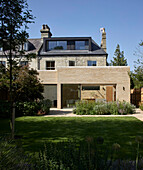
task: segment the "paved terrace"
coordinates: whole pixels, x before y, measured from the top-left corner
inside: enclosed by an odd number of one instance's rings
[[[137,111],[136,112],[135,114],[125,115],[79,115],[73,114],[73,109],[63,109],[51,108],[50,111],[49,115],[44,116],[47,117],[135,117],[140,120],[143,121],[143,110],[142,112],[139,108],[135,110]]]

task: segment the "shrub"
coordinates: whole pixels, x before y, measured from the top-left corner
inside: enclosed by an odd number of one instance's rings
[[[16,105],[16,115],[17,117],[22,116],[33,116],[37,115],[38,111],[39,109],[40,111],[40,106],[39,102],[17,102]]]
[[[143,103],[141,103],[140,102],[139,107],[143,112]]]
[[[39,115],[42,114],[48,114],[50,110],[50,108],[52,104],[52,102],[48,99],[44,100],[40,101],[39,105],[40,103],[40,108]]]
[[[108,102],[110,103],[102,102],[96,102],[88,103],[88,101],[81,101],[77,103],[76,102],[76,107],[74,111],[75,114],[80,115],[108,115],[106,114],[120,115],[131,114],[135,113],[135,106],[129,103],[125,102],[118,102],[120,101],[114,102]]]
[[[43,100],[36,102],[38,101],[30,102],[17,102],[16,105],[16,116],[34,116],[39,115],[48,114],[51,106],[51,101],[47,99],[48,100]]]
[[[82,101],[80,101],[76,103],[76,110],[75,108],[73,112],[79,115],[85,115],[94,114],[94,109],[93,109],[95,105],[94,102]]]

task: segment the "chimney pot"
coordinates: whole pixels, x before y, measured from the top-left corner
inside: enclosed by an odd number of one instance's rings
[[[106,53],[107,48],[106,50],[106,35],[105,28],[101,28],[100,30],[102,33],[101,47]]]
[[[41,35],[41,36],[42,41],[44,37],[50,38],[52,35],[51,31],[50,33],[50,27],[49,29],[48,25],[43,24],[42,27],[41,31],[40,29]]]

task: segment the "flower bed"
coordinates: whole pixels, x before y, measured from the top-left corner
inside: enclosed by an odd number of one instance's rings
[[[78,115],[119,115],[134,114],[135,112],[135,106],[127,102],[118,102],[120,101],[114,102],[91,102],[85,101],[81,101],[76,103],[76,107],[73,112]]]

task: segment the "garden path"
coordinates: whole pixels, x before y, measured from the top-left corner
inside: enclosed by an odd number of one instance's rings
[[[143,111],[142,111],[138,108],[137,107],[136,112],[135,114],[127,115],[79,115],[73,114],[73,109],[69,108],[70,109],[62,109],[52,108],[51,107],[50,112],[47,116],[46,114],[45,117],[135,117],[140,120],[143,121]]]

